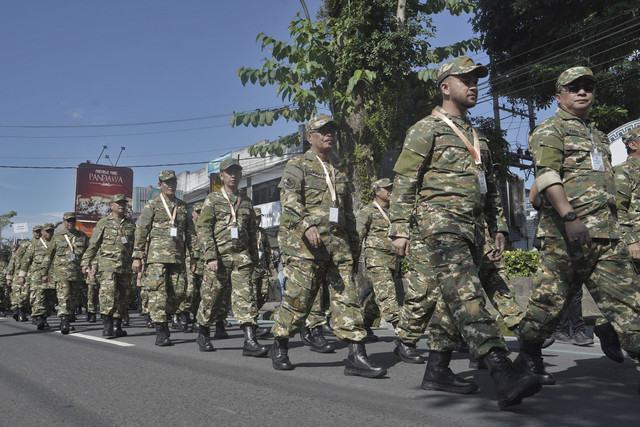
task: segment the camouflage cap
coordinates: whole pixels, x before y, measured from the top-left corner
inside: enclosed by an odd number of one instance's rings
[[[257,217],[261,217],[262,213],[261,209],[257,208],[254,208],[254,213],[255,213]]]
[[[389,187],[393,185],[393,182],[388,178],[383,178],[376,181],[372,184],[372,188],[374,192],[377,188],[385,188]]]
[[[625,145],[626,146],[628,146],[631,142],[636,140],[640,138],[640,127],[637,127],[625,133],[622,138]]]
[[[242,170],[242,166],[240,164],[239,160],[236,158],[228,158],[224,160],[223,160],[220,165],[220,171],[224,171],[233,166],[237,166],[241,168]]]
[[[43,226],[41,225],[37,225],[35,226],[34,226],[32,230],[35,231],[33,232],[39,231],[43,229]]]
[[[64,212],[63,219],[65,220],[74,219],[75,221],[76,217],[76,216],[74,212],[66,212],[65,214]]]
[[[202,210],[203,204],[203,202],[197,202],[193,204],[192,210],[197,212]]]
[[[162,170],[158,175],[159,182],[160,181],[166,181],[172,179],[176,179],[175,171],[171,170]]]
[[[46,223],[42,225],[42,229],[45,230],[51,230],[55,229],[55,228],[54,224],[50,223]]]
[[[589,68],[580,66],[567,69],[558,77],[556,84],[557,88],[568,84],[581,77],[585,77],[594,82],[597,82],[597,79]]]
[[[126,203],[127,199],[126,196],[123,194],[116,194],[112,196],[110,202],[115,203],[122,202],[120,201],[125,201]]]
[[[436,79],[438,86],[447,76],[465,74],[473,72],[480,78],[486,77],[488,74],[488,70],[483,64],[475,64],[473,60],[467,56],[460,56],[449,61],[439,67],[436,72]]]
[[[325,114],[318,114],[309,120],[305,126],[306,132],[308,133],[315,130],[319,129],[329,123],[333,123],[337,127],[339,126],[338,122],[329,115]]]

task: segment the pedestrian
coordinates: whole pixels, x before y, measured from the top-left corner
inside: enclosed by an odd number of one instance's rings
[[[341,340],[348,343],[349,354],[345,362],[344,374],[376,378],[384,376],[387,369],[376,365],[368,358],[365,348],[366,333],[353,275],[359,258],[358,249],[359,238],[346,174],[338,169],[330,157],[337,143],[338,123],[328,115],[319,114],[309,120],[305,127],[307,139],[312,147],[307,152],[292,159],[286,165],[279,186],[281,190],[281,202],[283,210],[279,233],[279,246],[286,266],[287,288],[280,305],[274,314],[274,324],[272,330],[274,343],[270,351],[273,367],[278,370],[292,370],[293,366],[288,356],[288,341],[299,330],[310,311],[322,284],[326,282],[330,295],[332,322],[336,336]],[[283,241],[280,235],[287,236]]]
[[[390,207],[391,226],[389,234],[399,255],[411,255],[407,260],[417,290],[423,285],[422,292],[414,292],[415,298],[423,298],[428,318],[441,297],[448,317],[451,331],[458,331],[469,345],[472,356],[484,360],[497,387],[498,403],[500,408],[521,403],[522,399],[538,392],[542,386],[533,375],[519,372],[507,357],[507,346],[494,318],[486,310],[478,269],[483,253],[485,220],[495,243],[490,255],[495,259],[500,257],[504,248],[506,227],[493,174],[493,164],[486,139],[476,132],[466,114],[476,104],[478,93],[478,78],[487,76],[488,70],[464,55],[448,61],[437,69],[436,78],[443,100],[441,105],[409,129],[400,155],[394,168],[396,174]],[[452,353],[459,345],[457,334],[442,332],[440,341],[430,340],[429,357],[422,384],[422,388],[460,393],[471,393],[478,389],[477,384],[453,374],[449,368]],[[404,308],[411,297],[408,291],[404,301]]]

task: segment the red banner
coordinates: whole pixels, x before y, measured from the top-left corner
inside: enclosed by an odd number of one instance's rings
[[[131,217],[132,213],[131,204],[133,189],[133,170],[129,168],[84,163],[77,165],[76,172],[75,205],[75,211],[78,221],[95,222],[111,213],[109,204],[111,196],[118,194],[124,194],[129,201],[126,215]]]

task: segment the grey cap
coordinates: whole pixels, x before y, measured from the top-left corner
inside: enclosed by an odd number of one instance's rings
[[[318,114],[309,120],[305,126],[306,132],[308,133],[315,130],[319,129],[327,124],[332,123],[337,127],[339,126],[338,122],[329,115],[325,114]]]
[[[637,127],[625,133],[622,138],[625,145],[626,146],[628,146],[631,142],[636,140],[640,138],[640,127]]]
[[[112,196],[110,202],[115,203],[117,203],[123,201],[127,201],[127,199],[125,195],[123,194],[116,194]]]
[[[63,220],[76,219],[76,214],[73,212],[65,212],[63,216]]]
[[[42,225],[42,229],[45,230],[54,230],[55,228],[54,224],[52,223],[46,223]]]
[[[557,88],[568,84],[581,77],[585,77],[594,82],[597,82],[597,79],[589,68],[581,66],[577,67],[573,67],[566,70],[558,77],[556,84]]]
[[[372,188],[374,191],[378,188],[385,188],[389,187],[393,185],[393,182],[388,178],[383,178],[376,181],[372,184]]]

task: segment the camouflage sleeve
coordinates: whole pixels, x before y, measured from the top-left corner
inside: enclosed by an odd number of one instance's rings
[[[22,257],[20,261],[19,272],[18,277],[26,277],[30,267],[33,261],[34,253],[34,248],[32,244],[27,251],[26,250]]]
[[[537,126],[531,136],[529,144],[533,155],[536,174],[536,184],[539,192],[543,193],[545,189],[552,185],[562,183],[562,170],[564,147],[564,140],[560,131],[554,126],[550,124]]]
[[[96,225],[94,229],[87,248],[82,258],[81,265],[83,267],[90,267],[91,263],[96,256],[102,242],[103,235],[105,226],[104,227],[105,221],[100,220]]]
[[[631,204],[631,200],[633,196],[633,185],[631,177],[623,165],[619,165],[614,168],[615,179],[617,191],[616,197],[616,201],[619,223],[624,235],[624,239],[628,245],[640,241],[640,218],[637,214],[630,211]]]
[[[485,217],[487,221],[487,227],[491,237],[494,238],[496,233],[500,232],[506,236],[508,233],[508,226],[506,221],[497,186],[494,176],[493,164],[490,160],[487,164],[487,170],[488,170],[486,178],[487,184],[487,191],[485,207]]]
[[[197,236],[199,244],[199,249],[201,253],[201,258],[206,262],[217,260],[217,245],[214,236],[214,229],[216,219],[214,205],[211,199],[211,193],[205,200],[202,207],[201,213],[196,226],[197,228]]]
[[[272,252],[268,236],[265,231],[264,244],[264,252],[263,259],[265,260],[265,264],[267,268],[270,268],[272,256]]]
[[[293,224],[300,224],[299,229],[304,233],[308,228],[317,224],[313,223],[303,201],[304,172],[297,163],[293,161],[289,161],[285,167],[280,185],[281,191],[281,204],[283,210]]]
[[[256,217],[252,207],[249,212],[248,231],[248,236],[249,240],[248,245],[250,256],[255,266],[257,266],[259,261],[258,252],[258,247],[257,236],[258,232],[256,224]]]
[[[52,239],[47,248],[43,262],[43,276],[48,276],[55,256],[57,247],[56,246],[56,238]]]
[[[186,224],[185,241],[187,249],[191,258],[197,259],[200,257],[198,251],[197,239],[195,230],[195,226],[193,222],[193,219],[191,215],[187,215]]]
[[[134,248],[132,258],[135,259],[144,259],[147,249],[148,241],[148,237],[151,231],[154,216],[154,212],[151,206],[148,203],[143,209],[141,214],[137,222],[134,240]]]
[[[345,224],[350,246],[352,253],[354,263],[357,264],[358,262],[360,253],[359,249],[359,236],[356,227],[356,220],[353,209],[353,203],[352,199],[351,194],[347,194],[345,198]]]
[[[410,238],[410,220],[414,210],[419,184],[424,173],[433,148],[433,137],[428,131],[427,124],[422,123],[419,125],[415,125],[408,131],[402,151],[395,165],[394,170],[397,174],[394,180],[394,186],[391,196],[389,213],[391,222],[389,229],[389,237],[397,237]]]
[[[366,206],[359,211],[357,218],[357,229],[359,237],[359,242],[358,246],[359,250],[359,253],[362,253],[363,247],[364,242],[369,232],[370,227],[372,219]]]

